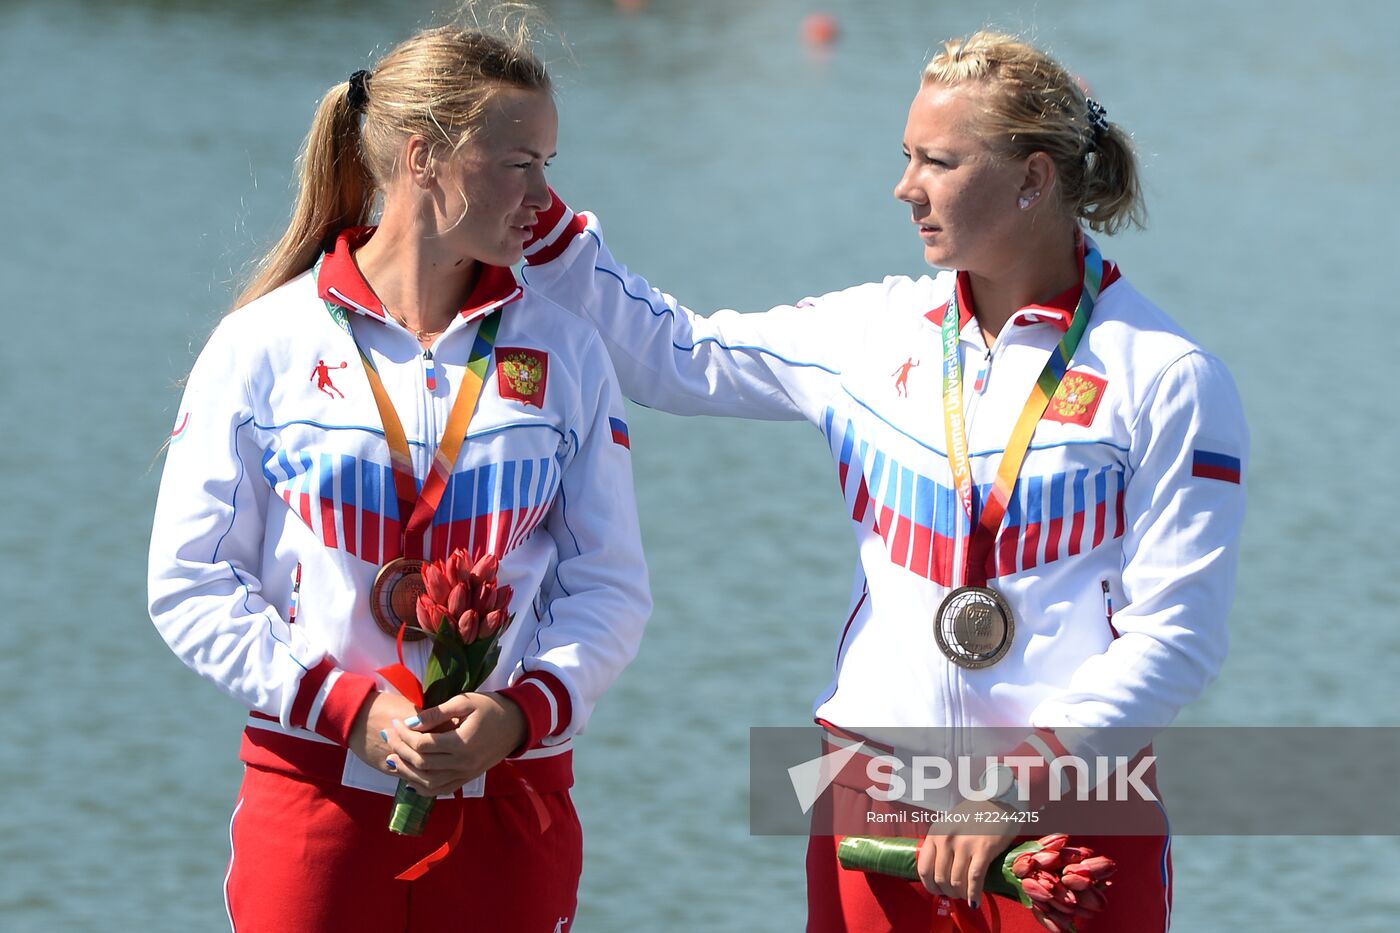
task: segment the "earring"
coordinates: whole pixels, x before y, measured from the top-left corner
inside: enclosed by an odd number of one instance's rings
[[[1025,210],[1029,208],[1032,203],[1039,197],[1040,192],[1036,192],[1028,196],[1022,196],[1018,198],[1018,205],[1021,210]]]

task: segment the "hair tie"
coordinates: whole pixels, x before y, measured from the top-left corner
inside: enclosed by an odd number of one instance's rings
[[[349,90],[347,96],[348,103],[352,110],[358,113],[363,111],[367,105],[369,99],[367,82],[371,74],[365,70],[357,70],[348,79]]]
[[[1093,132],[1092,138],[1089,148],[1090,153],[1096,150],[1104,135],[1109,129],[1109,122],[1107,118],[1107,112],[1103,105],[1092,98],[1086,98],[1086,109],[1088,122]]]

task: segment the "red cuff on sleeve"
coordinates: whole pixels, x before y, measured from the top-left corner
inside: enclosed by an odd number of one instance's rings
[[[571,210],[551,188],[552,202],[550,207],[538,215],[525,246],[524,256],[528,265],[536,265],[550,262],[561,254],[577,234],[585,228],[585,221]]]
[[[554,675],[545,671],[530,672],[515,683],[496,692],[517,704],[525,715],[527,730],[525,741],[507,757],[515,757],[536,746],[546,737],[561,734],[571,721],[571,702],[563,683]]]
[[[1051,730],[1043,729],[1036,729],[1032,738],[1022,743],[1006,757],[1021,757],[1038,759],[1040,763],[1031,767],[1029,774],[1030,780],[1029,787],[1020,788],[1024,794],[1028,796],[1027,804],[1032,811],[1042,809],[1049,801],[1050,759],[1069,755],[1068,751]],[[1046,751],[1050,752],[1050,758],[1045,756]]]
[[[292,707],[290,726],[308,729],[340,745],[348,744],[348,734],[361,707],[367,698],[377,687],[374,677],[337,670],[327,657],[303,676]]]

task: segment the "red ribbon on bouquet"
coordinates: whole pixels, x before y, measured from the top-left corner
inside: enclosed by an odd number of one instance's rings
[[[1000,933],[1001,919],[995,897],[984,892],[980,908],[974,908],[966,901],[950,898],[933,898],[935,918],[940,901],[951,906],[952,929],[958,933]],[[937,920],[933,928],[937,929]],[[984,908],[987,915],[984,917]]]

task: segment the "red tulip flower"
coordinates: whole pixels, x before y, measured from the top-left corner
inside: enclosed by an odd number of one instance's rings
[[[1075,922],[1087,920],[1104,907],[1106,888],[1112,883],[1107,880],[1116,869],[1116,863],[1108,857],[1097,855],[1089,848],[1067,845],[1068,835],[1053,834],[1015,848],[1002,857],[1002,875],[1023,905],[1029,908],[1033,916],[1044,928],[1061,933],[1076,933]]]

